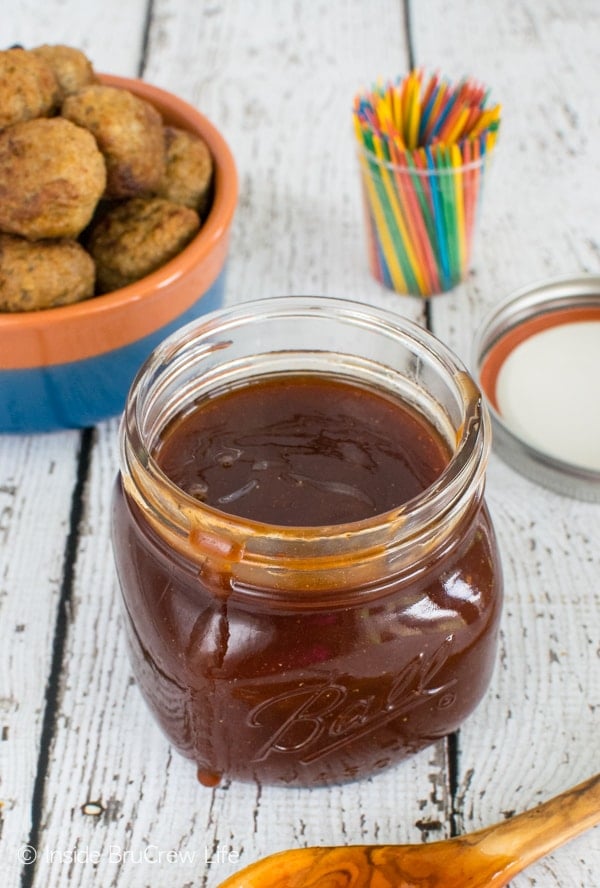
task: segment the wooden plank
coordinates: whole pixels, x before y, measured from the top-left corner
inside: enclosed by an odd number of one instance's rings
[[[86,502],[86,530],[81,541],[76,578],[78,605],[69,637],[60,714],[52,753],[43,815],[45,828],[34,885],[89,886],[91,864],[98,885],[138,885],[215,884],[240,865],[269,852],[291,845],[347,841],[420,840],[429,820],[442,835],[448,826],[444,743],[425,752],[404,766],[370,781],[317,792],[228,784],[211,791],[198,787],[192,766],[169,751],[131,681],[118,619],[117,592],[108,537],[111,488],[117,465],[114,423],[99,428]],[[402,23],[396,3],[382,4],[387,14],[374,28],[373,17],[360,2],[313,6],[262,3],[213,7],[162,3],[156,9],[145,78],[187,96],[226,131],[240,166],[242,193],[229,269],[228,300],[285,292],[320,292],[332,295],[352,295],[382,304],[401,304],[407,314],[421,318],[423,304],[384,292],[370,279],[363,259],[362,232],[349,117],[352,95],[381,63],[389,66],[403,54]],[[322,145],[335,144],[334,157],[322,152]]]
[[[597,772],[596,741],[600,686],[598,660],[599,634],[595,617],[600,601],[600,516],[598,506],[565,499],[522,479],[496,457],[491,464],[487,494],[499,534],[506,578],[506,596],[498,667],[489,693],[482,706],[460,731],[459,813],[461,829],[469,830],[538,804]],[[594,884],[593,875],[600,865],[600,842],[596,830],[553,855],[512,883],[519,888],[534,882],[549,886]]]
[[[45,741],[52,728],[54,715],[47,711],[47,697],[56,694],[64,632],[69,615],[64,610],[70,594],[67,546],[72,532],[73,497],[76,491],[81,433],[75,430],[48,435],[30,436],[0,436],[0,612],[3,668],[0,674],[0,819],[2,884],[9,888],[21,884],[26,843],[31,842],[32,806],[43,788]],[[78,0],[40,4],[2,2],[2,37],[4,46],[19,44],[29,47],[45,43],[69,43],[89,52],[99,70],[106,66],[116,73],[136,74],[142,50],[146,4],[141,2],[88,5],[84,18]]]
[[[432,302],[434,326],[466,361],[472,358],[473,334],[487,310],[517,288],[557,275],[599,271],[600,235],[596,197],[600,174],[600,160],[595,147],[600,137],[600,119],[595,108],[598,36],[600,29],[600,10],[595,0],[584,0],[580,3],[543,0],[532,6],[516,6],[499,14],[494,4],[474,4],[464,0],[456,5],[437,0],[425,4],[411,3],[411,17],[416,63],[430,70],[442,69],[453,81],[468,73],[490,87],[493,99],[503,106],[501,131],[483,196],[481,222],[473,269],[467,284]]]
[[[101,4],[83,4],[78,0],[49,0],[43,3],[20,2],[15,4],[7,0],[1,0],[2,14],[2,38],[4,47],[19,44],[28,48],[44,43],[55,44],[63,43],[77,47],[87,54],[98,71],[126,76],[135,76],[140,73],[144,50],[145,24],[149,3],[145,0],[129,0],[122,2],[111,0]]]
[[[354,0],[300,4],[256,2],[247,10],[234,3],[195,5],[163,1],[157,5],[144,75],[147,80],[176,92],[204,112],[226,135],[238,163],[240,180],[240,206],[233,233],[227,285],[228,300],[235,301],[285,294],[317,294],[358,299],[390,308],[415,319],[423,319],[422,302],[388,292],[371,278],[367,265],[357,161],[355,157],[351,123],[352,98],[382,73],[396,70],[406,57],[401,10],[398,3],[380,0],[368,9]]]
[[[0,624],[2,628],[2,669],[0,673],[0,822],[3,885],[18,885],[21,868],[18,852],[29,840],[31,825],[31,805],[40,753],[40,739],[45,711],[45,696],[52,665],[58,607],[63,591],[65,544],[69,531],[72,494],[76,479],[79,432],[67,432],[52,435],[28,436],[0,436]]]
[[[486,311],[515,288],[556,275],[598,270],[600,231],[597,209],[600,163],[595,147],[600,136],[596,89],[600,12],[593,0],[579,3],[541,2],[501,9],[494,4],[430,2],[410,4],[416,64],[442,69],[452,79],[470,73],[491,87],[495,99],[503,103],[502,133],[485,192],[481,229],[474,269],[465,286],[432,302],[433,329],[470,363],[475,331]],[[600,509],[564,498],[529,483],[494,456],[490,465],[488,495],[500,539],[506,576],[506,598],[499,665],[488,699],[460,731],[459,813],[461,829],[468,830],[536,804],[598,771],[595,753],[600,680],[597,654],[599,639],[597,622],[590,616],[598,611],[600,555]],[[513,881],[514,887],[535,884],[547,886],[595,884],[600,866],[600,841],[593,831]]]

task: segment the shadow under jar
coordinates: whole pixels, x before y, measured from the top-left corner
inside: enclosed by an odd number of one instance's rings
[[[489,419],[475,383],[450,351],[427,331],[389,312],[343,300],[317,297],[282,297],[244,303],[182,328],[160,345],[139,372],[130,392],[121,428],[121,468],[114,495],[113,541],[134,675],[151,710],[173,745],[196,763],[200,782],[214,786],[222,777],[304,787],[362,778],[401,760],[456,729],[484,696],[494,667],[502,597],[501,573],[495,538],[482,492],[490,442]]]

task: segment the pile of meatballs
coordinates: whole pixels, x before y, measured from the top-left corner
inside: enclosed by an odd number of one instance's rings
[[[214,164],[206,143],[196,134],[165,124],[156,108],[127,90],[101,84],[87,55],[72,46],[45,45],[29,49],[18,47],[0,51],[0,312],[22,312],[69,304],[112,291],[143,278],[179,253],[197,233],[210,207]]]

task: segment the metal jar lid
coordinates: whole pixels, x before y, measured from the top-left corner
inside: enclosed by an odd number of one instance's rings
[[[486,317],[476,338],[476,376],[491,413],[496,452],[522,474],[559,493],[594,502],[600,502],[600,275],[584,275],[540,282],[515,292]]]

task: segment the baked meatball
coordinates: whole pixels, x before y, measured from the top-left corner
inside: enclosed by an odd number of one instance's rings
[[[73,47],[61,44],[52,45],[44,44],[34,48],[30,51],[46,62],[54,73],[60,92],[61,103],[65,97],[93,83],[97,82],[97,78],[91,62],[81,50]]]
[[[196,210],[203,218],[209,210],[213,172],[213,161],[209,148],[202,138],[193,133],[168,125],[164,131],[165,136],[166,170],[157,192],[158,195]]]
[[[8,234],[0,234],[0,312],[19,312],[43,309],[74,303],[92,296],[94,292],[95,271],[93,261],[80,244],[70,240],[53,240],[33,242]]]
[[[32,239],[65,237],[76,238],[88,223],[105,188],[106,178],[105,161],[92,135],[87,131],[64,119],[57,117],[49,119],[43,118],[18,123],[0,133],[0,231],[16,234]]]
[[[107,181],[106,196],[112,198],[122,198],[145,195],[155,192],[164,174],[165,158],[162,117],[152,105],[124,89],[101,85],[91,85],[66,98],[62,106],[62,116],[89,130],[94,136],[105,158],[107,167]]]
[[[86,245],[96,264],[97,290],[103,294],[118,289],[144,277],[159,268],[183,249],[199,230],[199,217],[194,210],[157,197],[149,198],[132,198],[115,206],[92,229]]]
[[[52,69],[43,58],[30,51],[20,48],[13,48],[0,51],[0,130],[18,122],[51,115],[59,105],[59,87]]]

